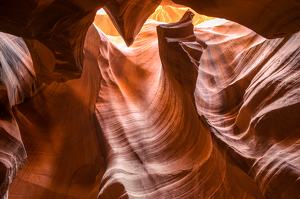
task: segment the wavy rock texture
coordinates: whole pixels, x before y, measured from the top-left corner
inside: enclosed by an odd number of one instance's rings
[[[217,17],[222,17],[235,21],[252,29],[258,33],[268,38],[282,37],[296,32],[300,30],[300,16],[299,12],[300,5],[297,1],[289,0],[288,2],[283,0],[277,1],[243,1],[227,2],[215,0],[216,1],[205,1],[159,0],[152,1],[148,0],[90,0],[86,1],[78,0],[29,0],[25,1],[19,0],[4,0],[0,2],[0,31],[16,35],[24,38],[31,53],[37,77],[41,81],[49,84],[54,81],[61,82],[80,77],[83,69],[83,46],[86,32],[93,21],[97,10],[104,7],[119,32],[128,46],[132,44],[138,33],[147,19],[155,10],[159,4],[180,7],[180,4],[190,7],[200,14]]]
[[[236,1],[226,0],[228,1],[221,0],[205,1],[183,0],[173,0],[173,3],[169,0],[165,0],[165,4],[168,4],[170,1],[171,6],[174,3],[186,6],[191,8],[197,12],[204,15],[217,17],[224,18],[237,22],[253,30],[259,34],[267,38],[271,38],[284,37],[297,32],[300,30],[300,4],[298,1],[290,0],[285,0],[271,1],[267,0],[263,1],[252,1],[244,0]]]
[[[64,81],[80,77],[83,66],[83,47],[86,31],[92,23],[97,10],[105,5],[108,1],[103,0],[99,1],[87,0],[89,1],[69,0],[65,1],[55,0],[46,1],[38,0],[31,0],[25,1],[19,0],[7,1],[0,2],[0,31],[5,32],[26,38],[27,47],[29,48],[34,64],[36,74],[40,81],[50,83],[53,81]]]
[[[97,116],[106,139],[107,157],[107,169],[101,184],[99,198],[206,198],[213,197],[218,198],[222,197],[229,198],[263,198],[258,188],[250,178],[239,169],[226,160],[226,155],[211,137],[210,129],[204,117],[199,117],[196,112],[193,93],[195,89],[197,77],[197,65],[202,53],[202,46],[196,42],[191,17],[191,13],[187,13],[179,23],[158,26],[158,46],[154,27],[157,23],[147,23],[136,41],[130,49],[119,49],[113,44],[98,30],[94,33],[101,45],[100,51],[103,56],[99,57],[98,61],[103,78],[96,106]],[[147,46],[143,45],[143,51],[140,50],[144,38],[149,41]],[[143,59],[136,57],[137,51]],[[121,59],[123,66],[118,65]],[[160,64],[159,54],[161,58],[162,66]]]
[[[180,20],[184,14],[189,8],[185,7],[183,7],[163,6],[159,5],[156,9],[153,14],[151,14],[148,18],[148,19],[152,19],[156,21],[168,23],[172,23],[176,22]],[[110,39],[110,40],[114,40],[112,36],[120,36],[119,32],[117,30],[112,22],[109,18],[109,17],[104,10],[105,9],[100,9],[97,13],[95,17],[94,24],[104,32]],[[210,17],[194,13],[196,14],[193,18],[193,24],[196,25],[205,21],[213,19],[213,17]]]
[[[0,33],[0,111],[0,132],[1,136],[0,143],[0,197],[7,198],[7,191],[10,184],[15,177],[17,173],[25,163],[27,158],[24,146],[20,135],[20,131],[12,110],[12,106],[21,102],[25,97],[29,97],[31,95],[31,91],[35,88],[35,74],[29,52],[23,39],[15,36],[3,33]]]
[[[228,153],[237,163],[243,171],[249,175],[259,187],[266,198],[298,198],[300,193],[299,189],[300,161],[298,157],[300,133],[299,100],[299,55],[300,51],[299,44],[300,37],[299,33],[280,39],[268,40],[255,34],[251,30],[232,22],[226,22],[216,27],[208,28],[199,26],[195,31],[199,42],[206,46],[200,61],[199,75],[195,94],[198,112],[203,113],[214,128],[213,134],[228,145]],[[213,62],[210,60],[218,60]]]
[[[104,10],[105,9],[100,9],[97,13],[95,17],[94,24],[103,31],[111,41],[119,46],[124,45],[123,42],[124,41],[118,31],[115,27],[113,23],[109,18],[109,17]],[[166,6],[158,6],[152,15],[149,16],[148,19],[154,19],[152,20],[168,23],[173,23],[178,21],[189,8],[185,7],[181,7],[180,5],[174,5],[178,7],[168,6],[169,2]],[[195,25],[203,22],[209,20],[210,20],[214,18],[198,14],[194,14],[196,15],[193,18],[193,24]]]
[[[299,31],[299,4],[295,2],[227,2],[163,1],[114,0],[110,1],[16,1],[1,2],[0,29],[24,38],[0,34],[1,87],[0,142],[0,195],[6,199],[9,185],[9,198],[195,198],[298,198],[299,194],[299,88],[299,57],[300,33],[292,34]],[[198,13],[222,17],[236,21],[253,29],[249,29],[234,22],[219,19],[193,26],[191,12],[187,11],[178,23],[168,24],[146,19],[154,12],[155,19],[168,20],[168,17],[161,17],[156,13],[184,8],[173,2],[189,6]],[[89,28],[97,9],[104,6],[125,43],[117,37],[107,36],[93,25]],[[161,3],[167,9],[155,13],[155,9]],[[169,14],[170,22],[178,19],[178,15]],[[286,37],[278,39],[267,39],[254,32],[255,31],[266,37]]]
[[[90,59],[90,54],[86,53],[85,67],[81,79],[71,80],[65,83],[59,83],[55,82],[50,85],[41,85],[31,98],[19,105],[14,110],[14,114],[21,132],[23,142],[27,152],[28,160],[14,181],[10,188],[9,198],[96,198],[100,181],[104,171],[104,161],[99,148],[99,139],[96,133],[96,125],[94,119],[94,108],[99,87],[100,76],[97,63]]]

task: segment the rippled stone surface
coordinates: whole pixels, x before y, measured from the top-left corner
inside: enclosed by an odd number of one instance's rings
[[[208,29],[199,27],[195,32],[200,43],[204,43],[207,47],[201,58],[198,79],[195,94],[198,112],[204,114],[213,128],[214,135],[228,145],[228,154],[240,167],[246,173],[252,178],[266,198],[297,198],[299,194],[299,171],[299,160],[298,156],[300,135],[299,120],[299,74],[299,56],[300,50],[299,46],[300,34],[298,33],[282,39],[275,39],[269,40],[257,35],[252,31],[233,22],[226,22],[214,28],[209,28],[213,34],[207,34]],[[212,64],[211,59],[217,60]]]
[[[2,198],[119,198],[299,198],[299,138],[300,134],[299,85],[299,11],[297,2],[216,2],[168,1],[142,1],[134,0],[90,1],[83,3],[79,1],[32,1],[2,3],[0,29],[18,36],[1,33],[0,38],[0,97],[1,103],[0,126],[0,193]],[[97,10],[101,7],[105,9],[116,28],[124,40],[112,29],[102,31],[94,25],[90,26]],[[198,24],[197,19],[203,17],[186,10],[185,5],[200,13],[232,20],[218,19]],[[108,19],[107,15],[105,19],[94,23],[101,28]],[[8,12],[12,7],[19,14]]]
[[[3,33],[0,33],[0,108],[0,132],[1,136],[0,143],[0,197],[6,198],[9,185],[13,180],[18,172],[26,162],[27,158],[24,146],[20,135],[20,131],[12,110],[12,106],[22,102],[25,97],[29,97],[35,88],[35,74],[29,52],[23,39],[15,36]]]

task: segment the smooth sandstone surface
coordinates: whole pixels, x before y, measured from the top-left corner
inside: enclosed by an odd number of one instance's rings
[[[17,173],[24,165],[27,159],[25,150],[18,125],[13,113],[12,106],[17,104],[23,101],[24,97],[31,95],[36,86],[35,83],[35,74],[30,55],[25,43],[21,38],[11,35],[3,33],[0,33],[0,110],[0,135],[1,133],[0,143],[0,197],[7,197],[7,192],[10,184],[11,184]]]
[[[299,99],[300,35],[299,2],[268,1],[258,2],[253,1],[213,2],[173,0],[153,1],[124,0],[90,1],[71,0],[65,1],[1,1],[0,30],[6,32],[0,34],[0,198],[32,199],[57,198],[75,199],[92,198],[260,198],[299,198],[300,163],[299,159],[300,119]],[[109,15],[94,15],[101,6]],[[216,19],[200,23],[213,17],[223,17],[227,19]],[[186,5],[194,11],[187,11]]]

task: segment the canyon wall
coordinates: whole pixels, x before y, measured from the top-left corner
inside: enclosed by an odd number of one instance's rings
[[[152,198],[298,198],[299,192],[300,162],[299,158],[300,120],[299,60],[300,46],[300,3],[293,1],[238,1],[234,2],[168,1],[109,0],[105,1],[22,1],[14,0],[1,3],[0,26],[0,53],[1,116],[0,121],[0,197],[5,198]],[[109,16],[96,17],[92,25],[96,13],[102,6]],[[109,21],[108,17],[112,20],[108,29],[100,29]],[[200,22],[213,17],[224,17],[205,22]],[[195,11],[187,10],[186,5]]]

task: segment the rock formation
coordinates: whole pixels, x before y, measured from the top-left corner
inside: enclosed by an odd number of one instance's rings
[[[83,198],[235,198],[298,198],[300,194],[300,162],[299,157],[300,123],[300,55],[300,4],[295,1],[250,1],[212,2],[172,0],[154,1],[127,0],[83,1],[79,0],[57,1],[24,1],[13,0],[0,2],[0,42],[0,108],[0,197],[12,199]],[[98,9],[103,8],[109,15],[95,15]],[[224,17],[208,21],[202,22],[213,17]]]

